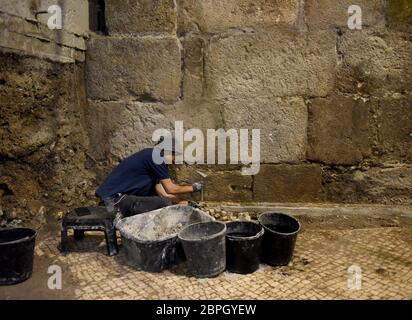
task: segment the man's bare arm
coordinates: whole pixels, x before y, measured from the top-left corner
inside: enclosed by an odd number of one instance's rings
[[[167,193],[173,195],[193,192],[193,187],[190,185],[181,186],[174,183],[173,183],[171,179],[169,178],[170,179],[166,179],[160,180],[160,182],[166,192]]]
[[[174,204],[187,204],[188,202],[181,199],[177,196],[176,195],[168,194],[164,189],[162,185],[162,184],[159,183],[155,185],[155,189],[158,195],[169,200]]]

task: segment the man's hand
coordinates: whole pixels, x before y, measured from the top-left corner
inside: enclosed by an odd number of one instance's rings
[[[168,194],[176,195],[178,194],[189,193],[193,191],[193,189],[191,185],[185,185],[181,186],[173,183],[171,179],[169,178],[167,179],[160,180],[160,182],[164,189]]]
[[[178,197],[174,195],[169,194],[164,190],[163,186],[159,183],[155,185],[155,189],[156,191],[159,196],[167,199],[170,201],[174,204],[187,204],[187,201],[184,201],[182,200]]]
[[[192,184],[193,192],[198,192],[202,190],[203,188],[203,182],[196,182]]]

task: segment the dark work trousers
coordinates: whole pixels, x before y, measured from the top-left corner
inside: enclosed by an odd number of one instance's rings
[[[121,200],[115,205],[120,211],[124,217],[126,217],[146,212],[172,205],[172,203],[167,199],[157,196],[143,196],[126,195],[122,195]]]

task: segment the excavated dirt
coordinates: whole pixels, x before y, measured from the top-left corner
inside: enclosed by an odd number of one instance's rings
[[[38,226],[45,223],[46,215],[51,214],[55,215],[60,211],[95,202],[94,189],[95,183],[94,174],[91,169],[92,161],[87,157],[88,141],[84,123],[84,114],[87,103],[84,81],[84,70],[82,64],[61,64],[12,54],[0,53],[0,134],[1,138],[0,151],[0,226],[6,226],[34,224]]]

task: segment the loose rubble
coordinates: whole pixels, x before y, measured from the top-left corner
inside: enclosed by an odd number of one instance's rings
[[[247,212],[245,211],[235,212],[223,210],[220,206],[214,206],[209,204],[203,203],[200,204],[200,209],[211,216],[220,221],[226,221],[247,220],[245,221],[257,220],[257,213],[255,212]]]

